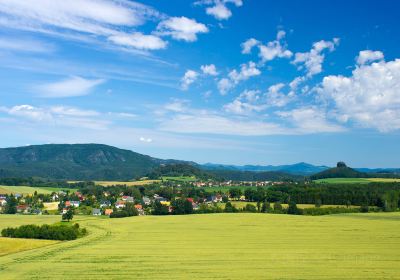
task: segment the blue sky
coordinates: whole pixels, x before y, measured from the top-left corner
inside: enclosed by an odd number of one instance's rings
[[[104,143],[157,157],[230,164],[285,164],[303,161],[315,164],[333,165],[340,159],[355,167],[400,167],[400,111],[399,3],[395,1],[273,1],[230,0],[170,1],[80,0],[71,1],[51,0],[22,1],[2,0],[0,7],[0,147],[50,143]]]

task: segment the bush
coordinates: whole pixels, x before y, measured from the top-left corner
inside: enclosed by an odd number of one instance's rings
[[[2,230],[1,234],[3,237],[18,238],[38,239],[61,240],[73,240],[78,238],[87,234],[86,229],[80,229],[79,224],[69,225],[49,225],[45,224],[41,226],[35,225],[25,225],[15,228],[6,228]]]
[[[243,211],[248,212],[254,213],[258,211],[257,210],[256,206],[255,206],[252,204],[246,204],[246,205],[243,210]]]

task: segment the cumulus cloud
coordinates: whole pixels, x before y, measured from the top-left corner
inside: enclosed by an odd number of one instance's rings
[[[282,31],[278,31],[276,39],[265,44],[253,38],[247,40],[241,44],[242,48],[242,53],[247,54],[251,53],[252,49],[257,46],[259,50],[259,56],[261,60],[261,63],[265,63],[265,62],[274,60],[276,58],[289,58],[294,54],[289,50],[287,49],[286,45],[281,42],[286,35],[285,31],[281,30]]]
[[[34,87],[34,90],[37,91],[40,97],[49,98],[58,98],[73,97],[85,95],[89,94],[95,87],[105,82],[105,80],[101,79],[86,79],[81,77],[72,77],[64,80],[52,83],[42,84]]]
[[[359,65],[363,65],[370,62],[382,60],[384,59],[384,56],[382,52],[381,51],[377,51],[365,50],[359,52],[359,56],[357,58],[357,64]]]
[[[253,48],[254,47],[260,44],[261,43],[257,40],[253,38],[250,38],[241,44],[242,49],[242,53],[245,54],[249,54]]]
[[[382,132],[388,132],[400,129],[400,59],[386,62],[382,61],[373,63],[370,65],[362,65],[370,59],[362,60],[363,63],[353,71],[351,76],[347,77],[341,75],[324,77],[319,92],[324,99],[328,102],[333,102],[333,111],[341,122],[348,122],[352,121],[363,127],[376,129]],[[367,56],[360,55],[364,58],[369,57]],[[379,53],[378,57],[381,57]]]
[[[224,95],[234,87],[234,83],[229,79],[227,78],[223,78],[219,80],[217,84],[217,87],[221,95]]]
[[[219,74],[218,73],[215,65],[213,64],[209,64],[211,65],[202,65],[200,68],[203,73],[207,75],[215,76]]]
[[[214,17],[218,20],[225,20],[229,19],[232,15],[232,11],[226,5],[230,3],[234,4],[237,8],[243,5],[243,1],[241,0],[201,0],[196,2],[195,3],[195,4],[200,5],[204,5],[208,6],[206,9],[206,14],[210,15]]]
[[[197,41],[197,34],[202,33],[206,33],[209,31],[206,25],[197,22],[196,20],[187,18],[188,17],[171,17],[165,20],[161,21],[158,25],[156,34],[166,36],[170,36],[177,40],[181,40],[189,42]]]
[[[191,70],[187,70],[181,80],[181,87],[183,90],[187,90],[191,84],[197,80],[199,74],[195,71]]]
[[[239,72],[236,70],[232,70],[228,75],[231,80],[236,84],[240,82],[241,81],[246,80],[253,76],[257,76],[261,74],[261,71],[259,70],[254,62],[251,61],[246,64],[242,64]]]
[[[217,85],[219,92],[223,95],[224,95],[230,90],[234,88],[239,82],[247,80],[251,77],[260,75],[261,71],[259,70],[254,62],[251,61],[246,64],[242,64],[240,67],[240,71],[234,70],[233,70],[229,73],[227,78],[223,78],[219,80]]]
[[[226,112],[235,114],[240,115],[249,115],[254,112],[259,112],[265,109],[265,104],[260,104],[260,100],[261,98],[260,93],[262,93],[258,90],[246,90],[243,92],[236,98],[230,103],[226,104],[223,108]]]
[[[326,56],[323,53],[324,50],[328,50],[332,52],[339,43],[339,39],[335,37],[332,41],[328,41],[322,40],[314,43],[311,50],[308,52],[301,53],[299,52],[295,54],[295,58],[292,63],[299,66],[298,67],[299,70],[305,69],[307,73],[306,76],[309,78],[313,76],[322,72],[322,65]]]
[[[160,38],[154,35],[146,35],[139,32],[135,32],[131,34],[122,33],[124,34],[113,35],[108,38],[112,42],[119,45],[133,47],[137,49],[147,50],[151,50],[164,49],[167,47],[167,43]]]

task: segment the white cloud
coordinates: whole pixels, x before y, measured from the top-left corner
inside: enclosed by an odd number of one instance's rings
[[[261,60],[261,63],[265,63],[265,62],[274,60],[276,58],[290,58],[293,54],[285,45],[281,43],[281,40],[285,38],[286,32],[281,30],[282,31],[278,31],[276,40],[271,41],[264,45],[259,41],[253,38],[249,39],[241,44],[242,48],[242,54],[249,54],[256,45],[259,49],[259,56]]]
[[[290,102],[292,101],[292,96],[284,94],[280,91],[286,86],[282,83],[278,83],[269,87],[267,92],[266,95],[266,103],[270,106],[277,107],[281,107],[285,106]]]
[[[230,103],[226,104],[223,108],[226,112],[235,114],[240,115],[249,115],[254,112],[259,112],[265,109],[266,108],[266,104],[260,103],[260,91],[256,90],[247,90],[242,93]]]
[[[227,78],[223,78],[219,80],[217,84],[218,89],[221,94],[224,95],[234,87],[234,83],[229,79]]]
[[[261,43],[257,40],[253,38],[250,38],[241,44],[243,54],[247,54],[251,53],[252,48],[260,44]]]
[[[68,39],[91,41],[95,38],[100,39],[107,39],[111,37],[110,41],[120,41],[122,39],[114,36],[130,36],[127,34],[121,34],[121,30],[126,30],[129,34],[136,26],[143,24],[148,18],[162,18],[161,14],[155,10],[147,6],[132,1],[120,0],[76,0],[72,1],[54,0],[29,0],[25,1],[7,0],[3,0],[0,6],[0,25],[4,27],[62,36]],[[127,44],[133,47],[139,46],[140,50],[145,48],[142,46],[149,43],[138,43],[138,37],[135,44]],[[147,42],[152,38],[148,37],[140,39]]]
[[[105,80],[101,79],[96,79],[92,80],[79,77],[71,77],[71,78],[53,83],[43,84],[35,87],[35,89],[39,94],[39,96],[47,98],[60,98],[80,96],[89,94],[91,90],[92,90],[97,86],[105,82]]]
[[[197,80],[199,74],[195,71],[191,70],[187,70],[181,80],[181,87],[183,90],[187,90],[191,84]]]
[[[232,11],[227,7],[227,4],[231,3],[235,5],[237,7],[239,7],[243,5],[243,1],[241,0],[202,0],[204,1],[199,1],[195,2],[195,4],[200,5],[205,5],[209,6],[206,9],[206,14],[210,15],[214,17],[218,20],[225,20],[229,19],[232,15]]]
[[[318,133],[325,133],[342,132],[346,130],[343,127],[331,122],[327,120],[326,113],[323,111],[314,107],[306,107],[294,109],[290,111],[285,111],[277,112],[276,114],[281,117],[288,120],[293,126],[293,130],[299,134]]]
[[[150,143],[153,141],[151,138],[140,137],[139,139],[141,142]]]
[[[164,105],[163,109],[168,111],[181,113],[187,111],[189,105],[189,101],[188,100],[178,99],[172,99],[172,102],[168,103],[165,105]]]
[[[106,129],[110,123],[109,121],[99,118],[100,113],[90,110],[83,110],[78,108],[61,106],[45,107],[38,107],[24,104],[26,105],[17,105],[10,108],[0,108],[0,111],[4,112],[14,117],[21,121],[27,120],[35,122],[42,125],[83,128],[98,130]]]
[[[333,102],[333,110],[339,120],[344,122],[348,121],[352,121],[363,127],[370,128],[374,128],[382,132],[388,132],[400,129],[400,59],[387,62],[382,61],[374,63],[370,65],[361,65],[355,69],[350,77],[340,76],[328,76],[324,78],[321,87],[319,91],[322,97],[328,102]]]
[[[297,69],[301,70],[305,68],[307,72],[307,77],[309,78],[313,76],[322,72],[322,65],[326,56],[322,52],[327,49],[332,52],[339,43],[339,39],[335,37],[332,41],[328,41],[322,40],[314,43],[312,48],[309,52],[299,53],[295,53],[295,58],[292,63],[296,65],[300,65]]]
[[[257,67],[255,63],[251,61],[250,61],[246,64],[242,64],[240,67],[240,71],[238,72],[237,70],[233,70],[228,74],[228,78],[224,78],[219,80],[217,86],[219,90],[220,94],[224,95],[230,90],[234,88],[239,82],[247,80],[251,77],[260,75],[262,73],[261,72]]]
[[[209,31],[206,25],[197,22],[196,20],[187,18],[182,16],[183,17],[172,17],[162,21],[158,25],[156,34],[163,35],[168,35],[177,40],[184,40],[182,41],[192,42],[197,40],[197,33],[206,33]]]
[[[23,38],[19,39],[13,38],[0,37],[0,49],[2,49],[21,52],[44,53],[49,53],[54,51],[55,47],[51,44],[29,38]]]
[[[211,65],[202,65],[200,68],[203,73],[207,75],[215,76],[219,74],[218,73],[216,69],[216,66],[213,64],[209,64]]]
[[[232,16],[232,12],[222,3],[218,3],[214,6],[206,8],[206,13],[213,16],[217,19],[220,20],[224,20],[228,19]]]
[[[146,35],[139,32],[135,32],[132,34],[122,34],[110,36],[108,39],[114,43],[119,45],[133,47],[137,49],[149,50],[164,49],[167,47],[167,42],[164,41],[160,38],[156,36],[152,35]]]
[[[357,58],[357,64],[359,65],[363,65],[367,63],[384,59],[384,56],[382,52],[381,51],[377,51],[365,50],[359,52],[359,56]]]
[[[246,80],[253,76],[257,76],[261,74],[261,71],[257,68],[255,63],[251,61],[247,63],[249,64],[242,64],[241,67],[240,72],[238,72],[235,70],[231,71],[229,74],[229,78],[236,84],[240,82],[241,81]]]

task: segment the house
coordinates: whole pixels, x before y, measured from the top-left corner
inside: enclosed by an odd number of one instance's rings
[[[146,205],[150,205],[151,203],[151,202],[150,198],[149,198],[145,196],[142,198],[144,204]]]
[[[63,208],[61,212],[61,214],[64,214],[68,212],[68,208]]]
[[[187,198],[187,202],[188,201],[192,203],[194,202],[193,198]]]
[[[243,195],[241,195],[239,199],[241,201],[245,201],[246,199],[247,198]]]
[[[170,206],[171,202],[166,200],[162,200],[164,201],[160,201],[161,204],[165,206]]]
[[[116,208],[121,209],[119,208],[124,208],[126,205],[126,201],[125,201],[119,200],[121,201],[117,201],[115,205]]]
[[[13,196],[17,199],[20,198],[23,196],[21,194],[17,193]]]
[[[222,202],[222,196],[220,195],[214,195],[216,196],[212,196],[208,197],[207,201],[216,203],[221,202]]]
[[[135,208],[138,212],[138,214],[142,216],[143,214],[144,216],[144,212],[143,207],[141,204],[137,204],[133,206],[135,207]]]
[[[100,209],[95,208],[93,209],[92,210],[92,215],[98,216],[102,215],[102,214]]]
[[[35,209],[31,212],[34,214],[38,215],[42,215],[42,211],[39,209]]]
[[[71,206],[75,207],[79,207],[80,205],[80,201],[70,201]]]
[[[26,204],[20,204],[22,205],[18,205],[17,208],[17,212],[22,213],[27,213],[29,210],[29,206]]]
[[[102,208],[106,207],[110,207],[111,206],[111,202],[107,200],[104,200],[100,202],[100,207]]]
[[[113,209],[105,209],[105,213],[104,214],[108,216],[109,216],[113,213]]]
[[[65,207],[71,207],[71,202],[69,201],[65,201]]]
[[[0,206],[5,206],[7,202],[6,199],[7,198],[0,198]]]
[[[199,205],[196,203],[192,202],[192,206],[193,210],[198,210],[199,209]]]

